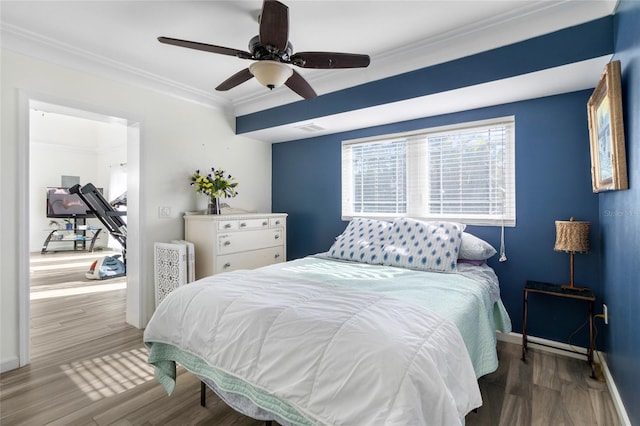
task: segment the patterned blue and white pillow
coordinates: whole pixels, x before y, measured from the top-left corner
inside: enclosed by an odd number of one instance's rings
[[[464,225],[451,222],[427,222],[406,218],[400,218],[393,221],[393,228],[386,241],[383,257],[384,265],[439,272],[455,272]]]
[[[343,233],[337,237],[335,242],[328,251],[330,257],[373,264],[382,264],[382,256],[384,248],[384,244],[391,230],[392,224],[388,222],[379,220],[362,218],[353,218],[349,223]]]

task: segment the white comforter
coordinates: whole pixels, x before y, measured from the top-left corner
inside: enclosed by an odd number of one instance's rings
[[[462,423],[465,415],[482,404],[476,377],[464,343],[455,325],[417,305],[370,292],[334,287],[281,274],[279,269],[266,267],[257,271],[237,271],[206,278],[177,289],[160,304],[145,332],[144,342],[159,342],[173,345],[204,360],[210,365],[274,395],[292,406],[313,423],[337,425],[457,425]]]

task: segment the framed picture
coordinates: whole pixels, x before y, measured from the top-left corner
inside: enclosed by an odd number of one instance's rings
[[[592,184],[594,193],[611,190],[628,189],[627,171],[622,109],[621,88],[621,72],[620,61],[613,61],[607,65],[596,87],[587,104],[589,125],[591,160]]]

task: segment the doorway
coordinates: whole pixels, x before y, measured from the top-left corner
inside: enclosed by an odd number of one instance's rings
[[[22,197],[21,204],[26,212],[30,212],[30,220],[23,222],[20,227],[22,247],[20,247],[20,334],[20,366],[28,364],[31,354],[30,342],[31,330],[30,310],[31,286],[30,271],[30,254],[40,236],[34,234],[33,229],[42,229],[41,223],[30,227],[32,214],[43,221],[44,211],[40,211],[42,194],[32,194],[32,182],[41,170],[32,170],[31,154],[34,150],[32,134],[33,114],[56,114],[58,118],[72,122],[76,120],[99,123],[101,128],[108,129],[113,126],[121,133],[126,153],[126,161],[109,159],[104,160],[102,171],[105,175],[115,174],[109,169],[116,168],[115,173],[120,180],[114,186],[122,188],[122,166],[126,171],[128,236],[127,243],[126,322],[140,328],[144,317],[144,302],[140,285],[140,220],[139,207],[140,203],[138,185],[129,185],[129,182],[139,182],[140,170],[140,121],[122,117],[121,114],[113,114],[103,109],[49,97],[20,93],[20,148],[23,167],[19,190]],[[64,148],[62,143],[55,147],[60,150],[70,149],[65,157],[72,161],[81,161],[71,148]],[[103,149],[109,152],[109,147],[89,148],[84,146],[85,154],[90,150]],[[101,179],[107,183],[111,178],[94,175],[90,179]],[[64,161],[65,154],[57,156],[57,161]],[[115,198],[122,194],[117,194],[108,199]],[[52,181],[53,185],[63,185]],[[49,156],[53,162],[54,156]],[[86,172],[88,178],[91,173]],[[39,211],[33,212],[34,208]]]

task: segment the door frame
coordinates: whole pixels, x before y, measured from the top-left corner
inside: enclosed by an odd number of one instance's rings
[[[29,126],[29,112],[32,104],[43,103],[59,107],[61,111],[80,111],[93,116],[116,120],[126,123],[127,129],[127,161],[128,165],[127,186],[127,279],[126,302],[126,322],[138,328],[144,327],[147,314],[145,310],[146,302],[142,284],[142,267],[141,262],[143,245],[141,228],[143,230],[142,202],[140,191],[142,148],[142,121],[129,114],[79,102],[20,90],[19,96],[18,119],[19,128],[18,159],[18,211],[29,212],[30,141]],[[19,365],[24,366],[30,362],[30,313],[29,220],[19,222],[18,239],[19,319]]]

